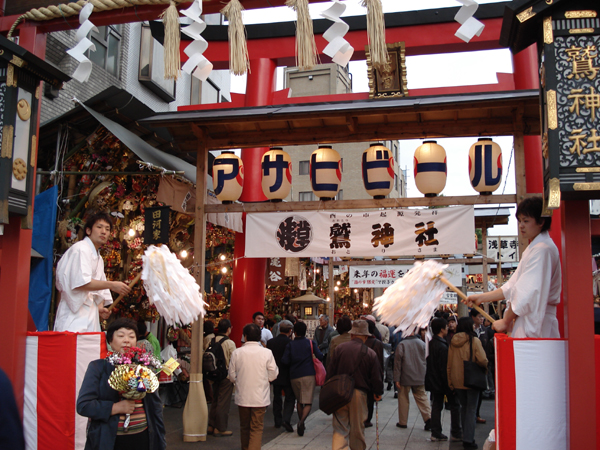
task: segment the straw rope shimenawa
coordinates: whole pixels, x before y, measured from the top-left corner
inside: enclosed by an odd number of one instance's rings
[[[318,63],[318,58],[313,29],[313,25],[308,8],[308,0],[287,0],[285,4],[297,12],[296,33],[296,65],[302,70],[312,69]]]
[[[180,28],[179,15],[175,1],[171,0],[169,7],[159,16],[163,20],[165,32],[164,45],[164,78],[176,80],[179,78],[181,72],[180,67],[180,41],[181,35]]]
[[[229,22],[228,29],[228,33],[230,56],[230,71],[235,75],[242,75],[249,72],[249,59],[246,40],[246,32],[241,13],[244,9],[238,0],[231,0],[220,12],[227,17]]]
[[[385,22],[381,0],[363,0],[361,5],[367,8],[367,30],[371,59],[374,68],[381,71],[388,63],[389,57],[385,40]]]

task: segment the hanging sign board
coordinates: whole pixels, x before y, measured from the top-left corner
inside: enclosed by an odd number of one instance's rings
[[[496,262],[500,261],[505,262],[518,262],[518,243],[517,236],[498,236],[496,237],[488,237],[486,246],[488,258],[493,258]]]
[[[367,257],[399,255],[429,255],[474,253],[474,210],[472,206],[460,206],[436,209],[395,209],[364,212],[318,211],[270,213],[247,213],[246,234],[253,237],[246,244],[245,257],[311,257],[322,256]]]
[[[277,257],[278,258],[268,258],[268,265],[266,275],[266,284],[271,286],[274,285],[285,285],[286,259]]]
[[[160,206],[158,207],[150,207],[145,209],[145,218],[144,241],[145,245],[168,244],[169,242],[169,237],[170,221],[169,223],[170,210],[170,206]]]
[[[349,288],[368,288],[387,287],[391,285],[398,279],[403,277],[413,266],[405,265],[368,265],[364,266],[353,266],[349,268],[350,275]],[[454,286],[462,286],[462,269],[461,264],[450,264],[444,271],[444,275]]]

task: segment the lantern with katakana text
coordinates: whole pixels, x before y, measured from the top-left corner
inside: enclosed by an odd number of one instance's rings
[[[502,179],[502,152],[500,146],[489,138],[481,138],[469,148],[469,178],[474,189],[484,195],[489,195],[499,187]]]
[[[282,148],[276,147],[270,150],[263,155],[261,164],[262,184],[262,189],[265,196],[270,200],[275,202],[283,200],[288,196],[291,189],[292,175],[291,171],[292,167],[292,163],[289,154],[282,150]]]
[[[339,153],[330,146],[325,145],[321,145],[317,150],[312,153],[310,161],[310,177],[313,193],[322,200],[332,200],[337,194],[341,185],[342,175],[342,161]]]
[[[223,204],[231,203],[238,200],[242,193],[244,176],[243,169],[243,161],[231,151],[225,151],[215,158],[213,165],[213,183],[215,195]]]
[[[380,143],[373,143],[368,149],[363,152],[362,159],[362,177],[366,192],[376,199],[382,199],[392,191],[395,176],[394,167],[394,159],[391,151]]]
[[[447,172],[446,153],[443,147],[438,145],[436,141],[424,141],[422,145],[417,148],[414,154],[414,171],[415,183],[419,191],[427,197],[433,197],[438,195],[445,187]]]

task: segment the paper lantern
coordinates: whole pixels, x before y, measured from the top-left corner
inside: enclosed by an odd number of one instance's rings
[[[394,170],[394,159],[391,151],[380,143],[373,143],[368,149],[363,152],[362,159],[362,177],[366,192],[376,199],[381,199],[390,193],[393,188],[393,184],[395,175]]]
[[[291,171],[292,167],[291,159],[288,153],[279,148],[273,148],[263,155],[261,166],[262,180],[262,189],[265,196],[272,201],[280,201],[284,199],[288,196],[291,189],[292,175]]]
[[[228,204],[238,200],[242,193],[244,176],[243,171],[243,163],[241,159],[232,152],[227,151],[215,158],[213,165],[213,184],[216,197],[224,204]]]
[[[330,146],[321,145],[316,151],[312,153],[310,163],[310,177],[313,193],[322,200],[332,200],[337,194],[341,185],[342,175],[341,157],[338,152]]]
[[[502,152],[500,146],[489,138],[480,138],[477,143],[473,144],[469,150],[469,178],[474,189],[484,195],[489,195],[499,187],[502,177]]]
[[[443,147],[438,145],[436,141],[424,141],[422,145],[417,148],[414,154],[414,175],[417,188],[427,197],[433,197],[440,193],[445,187],[447,172],[446,153]]]

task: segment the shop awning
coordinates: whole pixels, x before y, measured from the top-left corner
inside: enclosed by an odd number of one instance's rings
[[[153,147],[138,136],[125,128],[121,125],[111,120],[82,103],[80,103],[83,108],[114,135],[143,161],[168,170],[180,171],[184,171],[184,177],[195,184],[196,182],[196,167],[189,163],[173,155],[161,151]],[[212,185],[207,187],[212,190]]]

